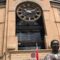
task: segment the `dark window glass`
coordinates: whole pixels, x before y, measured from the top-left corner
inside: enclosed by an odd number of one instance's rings
[[[41,37],[40,32],[30,33],[32,32],[23,33],[21,32],[17,34],[19,40],[22,41],[20,40],[24,41],[28,40],[31,41],[35,41],[33,40],[37,41],[35,40],[41,40]]]
[[[0,0],[0,4],[6,4],[6,0]]]
[[[22,43],[20,45],[18,44],[19,49],[35,49],[36,47],[36,42],[38,45],[39,49],[41,49],[45,47],[43,46],[44,44],[43,45],[44,35],[43,30],[43,26],[36,22],[28,22],[20,21],[17,17],[16,26],[16,32],[18,39],[18,43]]]

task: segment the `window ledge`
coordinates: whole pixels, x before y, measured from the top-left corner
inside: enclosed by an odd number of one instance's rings
[[[34,49],[30,50],[9,50],[10,53],[21,53],[24,52],[22,53],[33,52],[37,50]],[[39,53],[42,53],[51,52],[51,49],[39,49]]]

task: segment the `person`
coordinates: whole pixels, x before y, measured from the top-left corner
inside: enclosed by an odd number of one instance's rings
[[[51,43],[52,52],[46,55],[44,59],[45,60],[60,60],[60,56],[59,49],[59,41],[57,40],[52,40]]]

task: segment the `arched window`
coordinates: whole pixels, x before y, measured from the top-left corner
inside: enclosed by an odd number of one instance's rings
[[[44,38],[45,34],[45,31],[43,18],[42,11],[41,7],[37,4],[33,2],[29,1],[25,1],[27,2],[23,2],[18,5],[16,9],[16,34],[18,38],[18,48],[21,49],[29,49],[37,47],[36,46],[36,42],[38,45],[38,46],[40,49],[45,48]],[[21,44],[20,45],[20,43],[21,43]]]

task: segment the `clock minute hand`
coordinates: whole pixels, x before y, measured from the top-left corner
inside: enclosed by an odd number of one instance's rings
[[[33,12],[30,10],[24,9],[26,12],[31,13]]]
[[[34,9],[30,11],[35,11],[35,9]]]

